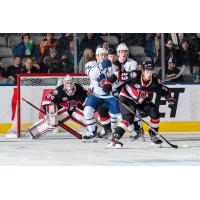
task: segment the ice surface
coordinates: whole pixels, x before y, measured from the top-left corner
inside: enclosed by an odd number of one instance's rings
[[[163,165],[168,166],[175,165],[179,166],[183,165],[188,166],[200,165],[200,134],[189,133],[185,134],[162,134],[173,143],[182,146],[187,144],[189,148],[184,148],[174,149],[164,142],[163,143],[163,148],[154,148],[150,145],[150,141],[148,135],[145,142],[140,141],[132,142],[127,134],[122,140],[124,147],[121,149],[106,149],[107,143],[109,141],[100,141],[97,143],[85,143],[71,136],[52,136],[44,137],[38,140],[32,140],[27,138],[13,139],[8,139],[2,136],[0,138],[0,165],[29,165],[36,166],[34,165],[53,166],[81,166],[88,165],[111,166],[159,166]]]

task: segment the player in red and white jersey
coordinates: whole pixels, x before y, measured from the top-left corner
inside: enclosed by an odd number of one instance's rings
[[[123,73],[128,72],[132,72],[132,71],[137,69],[137,62],[131,58],[129,58],[129,50],[125,43],[120,43],[117,48],[118,64],[118,70],[116,71],[116,75],[118,78],[118,86],[121,85],[121,80]],[[144,141],[144,130],[143,130],[141,121],[137,118],[135,118],[134,121],[133,125],[129,126],[129,128],[128,128],[131,133],[131,135],[132,141],[136,140],[141,136],[143,139]],[[119,91],[121,88],[122,87],[119,87]]]
[[[133,123],[135,116],[136,110],[138,110],[142,113],[143,117],[150,116],[150,123],[151,129],[148,130],[152,143],[156,146],[161,146],[162,142],[159,138],[156,137],[156,133],[152,129],[154,129],[157,133],[159,128],[160,116],[159,111],[155,104],[152,101],[152,96],[154,92],[160,95],[160,96],[164,96],[169,103],[171,105],[175,104],[175,100],[171,97],[170,91],[167,87],[163,85],[158,83],[157,77],[153,75],[153,68],[152,63],[148,61],[143,63],[142,68],[142,72],[137,70],[130,72],[124,72],[122,75],[123,79],[126,83],[122,89],[119,96],[119,100],[122,104],[120,104],[120,108],[122,115],[123,120],[119,123],[113,136],[112,140],[108,143],[108,148],[119,148],[124,145],[118,140],[124,135],[126,129],[129,125]],[[123,104],[130,108],[128,110]]]

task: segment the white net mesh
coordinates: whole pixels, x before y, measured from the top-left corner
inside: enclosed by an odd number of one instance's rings
[[[43,109],[42,108],[41,104],[44,97],[54,89],[58,86],[62,84],[62,79],[63,81],[64,76],[57,76],[59,75],[52,76],[48,76],[44,75],[46,76],[21,76],[20,79],[20,120],[20,132],[19,134],[18,132],[19,136],[21,132],[27,132],[27,128],[29,127],[35,122],[40,119],[44,117],[44,114],[40,112],[22,100],[23,98],[30,102],[37,107],[41,109]],[[73,75],[74,81],[82,86],[87,89],[89,85],[89,78],[86,76],[79,76]]]

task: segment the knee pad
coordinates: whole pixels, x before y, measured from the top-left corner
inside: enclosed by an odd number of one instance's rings
[[[63,122],[64,122],[70,119],[70,117],[67,109],[65,108],[61,108],[58,112],[58,119]]]
[[[94,112],[95,112],[94,108],[93,108],[90,106],[86,106],[84,109],[83,114],[84,112],[84,116],[86,119],[90,119],[94,117]]]

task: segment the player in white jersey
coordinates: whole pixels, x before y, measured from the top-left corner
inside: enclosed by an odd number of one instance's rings
[[[112,83],[107,79],[110,77],[116,72],[116,66],[111,64],[111,63],[107,58],[107,53],[106,49],[102,48],[98,48],[96,51],[96,57],[97,61],[92,61],[87,63],[86,66],[86,73],[90,78],[90,88],[93,90],[92,95],[89,96],[86,101],[84,110],[84,114],[88,130],[88,134],[87,132],[83,137],[83,141],[96,141],[95,139],[97,135],[96,128],[96,120],[94,117],[94,113],[100,105],[104,105],[109,109],[110,113],[111,121],[113,124],[117,122],[118,118],[120,119],[121,117],[118,101],[109,93],[112,91]]]
[[[119,70],[118,71],[118,75],[116,76],[120,77],[122,75],[126,75],[125,71],[126,72],[130,72],[134,70],[136,70],[137,66],[137,62],[134,60],[128,57],[129,55],[129,50],[125,43],[122,43],[118,45],[117,50],[118,60],[121,65]],[[141,121],[137,118],[135,118],[134,121],[134,127],[129,127],[129,130],[131,133],[132,134],[131,137],[133,140],[133,141],[137,139],[141,136],[142,136],[144,140],[144,130],[143,130]],[[122,76],[121,78],[123,78]]]

